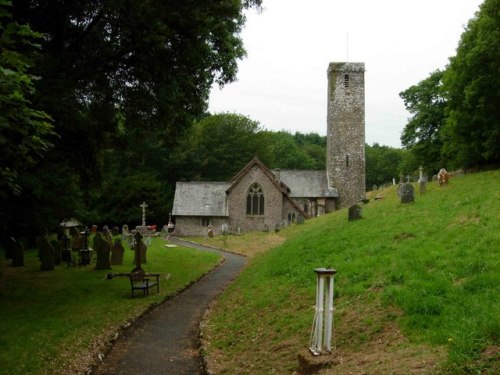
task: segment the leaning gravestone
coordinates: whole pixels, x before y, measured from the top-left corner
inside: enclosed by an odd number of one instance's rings
[[[115,239],[114,244],[111,250],[111,265],[123,265],[124,248],[120,239]]]
[[[362,218],[362,211],[361,207],[357,205],[352,205],[354,206],[350,206],[348,210],[348,219],[349,221],[353,221],[358,220]]]
[[[20,267],[24,266],[24,247],[22,243],[13,239],[12,256],[12,261],[11,266],[16,267]]]
[[[411,183],[404,183],[399,186],[398,190],[398,194],[400,198],[400,202],[403,203],[409,203],[414,202],[414,189]]]
[[[94,237],[93,246],[94,250],[96,253],[97,257],[95,269],[97,270],[102,269],[111,269],[110,258],[110,247],[109,243],[103,236],[99,231]]]
[[[41,262],[40,270],[54,270],[55,266],[54,265],[54,250],[48,240],[47,236],[42,236],[38,239],[37,243],[39,251],[39,255]]]

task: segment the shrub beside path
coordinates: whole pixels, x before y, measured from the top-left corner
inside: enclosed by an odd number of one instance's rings
[[[245,263],[246,258],[240,255],[229,253],[180,240],[175,238],[170,238],[171,242],[203,250],[222,253],[225,258],[223,263],[196,283],[177,296],[164,303],[140,319],[134,328],[128,330],[124,333],[124,337],[118,340],[110,353],[92,374],[99,375],[132,375],[143,374],[154,375],[175,374],[180,375],[187,374],[192,375],[201,374],[201,364],[198,339],[199,323],[210,303],[237,275]]]

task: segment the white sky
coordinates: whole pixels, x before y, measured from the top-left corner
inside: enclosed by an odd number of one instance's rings
[[[238,80],[222,89],[216,86],[212,89],[209,105],[210,113],[228,112],[242,114],[260,123],[267,130],[326,134],[327,68],[330,62],[365,62],[366,142],[371,145],[376,143],[400,148],[400,136],[409,116],[398,93],[428,77],[432,71],[446,67],[449,57],[454,55],[464,28],[484,0],[263,0],[264,11],[260,14],[253,10],[247,12],[247,23],[241,35],[247,52],[247,57],[239,62]]]

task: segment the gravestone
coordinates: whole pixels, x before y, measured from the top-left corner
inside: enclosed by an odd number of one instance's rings
[[[13,237],[11,237],[7,239],[5,246],[5,259],[12,259],[14,255],[14,249],[16,241]]]
[[[304,224],[305,220],[304,216],[300,215],[298,215],[297,218],[297,224]]]
[[[95,236],[93,242],[93,248],[97,255],[95,270],[103,269],[111,269],[110,258],[110,246],[108,241],[104,237],[102,233],[98,232]]]
[[[54,270],[54,250],[48,240],[47,236],[44,235],[38,238],[37,242],[37,246],[39,250],[39,255],[41,263],[40,270],[45,271]]]
[[[106,224],[103,228],[102,235],[103,239],[107,241],[109,245],[110,249],[111,248],[113,243],[112,234],[107,225]]]
[[[378,190],[378,189],[377,185],[373,185],[372,187],[372,191],[374,191]]]
[[[124,248],[120,239],[115,239],[113,246],[111,250],[111,262],[110,260],[111,265],[123,265]]]
[[[51,244],[54,250],[54,264],[56,265],[60,265],[62,262],[62,249],[60,241],[58,241],[54,239],[55,240],[50,241]]]
[[[229,231],[229,227],[227,223],[223,223],[221,227],[221,231],[222,235],[228,235]]]
[[[348,210],[348,219],[349,221],[353,221],[358,220],[362,218],[362,208],[358,205],[355,204],[355,205],[350,206]]]
[[[20,267],[24,266],[24,247],[22,243],[12,238],[13,242],[12,247],[12,261],[11,266],[16,267]]]
[[[214,236],[213,226],[210,224],[207,229],[207,234],[209,238],[213,238]]]
[[[112,236],[118,236],[119,234],[119,228],[115,226],[115,227],[112,228]]]
[[[426,192],[426,188],[427,182],[423,180],[419,182],[419,191],[420,195],[425,194]]]
[[[412,184],[410,183],[404,183],[399,186],[398,190],[398,194],[400,198],[400,202],[403,203],[409,203],[414,202],[414,189]]]
[[[129,236],[129,228],[127,224],[124,224],[122,227],[122,239],[124,239]]]

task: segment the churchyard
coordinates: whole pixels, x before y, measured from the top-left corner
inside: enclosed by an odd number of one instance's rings
[[[337,270],[335,291],[334,332],[334,353],[341,363],[328,370],[321,370],[320,374],[461,374],[470,373],[499,374],[500,290],[499,260],[500,256],[500,171],[453,177],[447,185],[439,186],[437,182],[428,182],[425,192],[420,193],[416,183],[413,202],[402,203],[396,185],[369,193],[370,202],[361,205],[363,218],[349,222],[346,209],[292,226],[278,233],[287,241],[273,249],[260,252],[250,259],[248,267],[213,306],[205,321],[203,347],[210,368],[217,374],[247,374],[290,374],[298,369],[297,354],[308,346],[314,314],[315,278],[313,270],[319,267],[332,267]],[[199,238],[201,242],[208,244],[223,240],[215,238]]]
[[[147,250],[147,262],[141,265],[146,272],[159,273],[159,294],[155,287],[147,297],[140,292],[132,299],[129,278],[119,277],[108,280],[107,274],[129,273],[135,266],[134,253],[126,240],[121,241],[121,234],[112,238],[123,243],[123,261],[121,265],[109,264],[110,257],[108,252],[108,266],[102,267],[94,255],[89,265],[63,263],[53,266],[53,270],[42,270],[37,248],[25,250],[23,267],[11,267],[11,260],[5,260],[2,253],[0,273],[0,299],[1,303],[0,320],[0,374],[70,374],[77,373],[99,358],[119,335],[123,328],[130,326],[138,317],[184,288],[210,270],[221,260],[218,255],[181,247],[166,247],[167,241],[158,237],[152,238]],[[89,236],[89,245],[94,244],[94,235]]]

